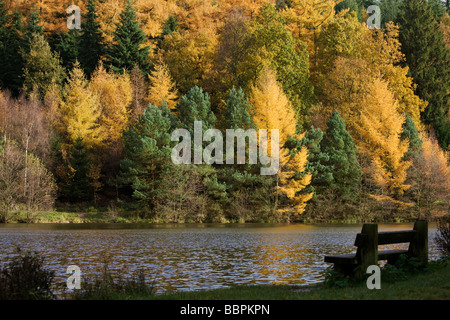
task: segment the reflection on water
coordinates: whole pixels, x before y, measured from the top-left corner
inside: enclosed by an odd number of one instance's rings
[[[15,249],[38,251],[45,259],[47,266],[56,272],[56,281],[65,283],[67,279],[66,270],[69,265],[78,265],[81,269],[83,276],[90,277],[97,273],[106,262],[112,273],[128,275],[143,269],[150,282],[154,280],[157,292],[219,288],[239,284],[309,284],[323,280],[323,272],[329,265],[323,262],[324,255],[331,254],[349,253],[354,251],[353,243],[356,235],[361,229],[361,225],[312,225],[294,224],[288,225],[250,224],[152,225],[70,224],[19,225],[0,225],[0,263],[4,263],[15,254]],[[380,225],[379,231],[411,229],[413,224]],[[429,228],[430,259],[438,255],[433,241],[435,229]]]

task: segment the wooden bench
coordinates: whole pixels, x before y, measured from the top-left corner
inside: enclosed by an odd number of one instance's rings
[[[407,230],[388,232],[378,232],[378,224],[364,224],[361,233],[357,234],[356,239],[354,244],[357,248],[356,253],[340,255],[325,256],[325,262],[333,263],[335,270],[344,274],[352,276],[358,279],[363,279],[368,266],[373,265],[377,265],[379,260],[387,260],[388,263],[394,263],[403,254],[417,259],[419,265],[424,266],[428,263],[428,225],[427,221],[416,221],[412,230]],[[404,250],[388,250],[378,251],[378,245],[397,244],[398,243],[409,243],[408,249]]]

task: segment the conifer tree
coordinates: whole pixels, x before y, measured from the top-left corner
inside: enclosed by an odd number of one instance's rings
[[[415,153],[421,150],[423,141],[420,137],[414,122],[411,117],[407,114],[405,114],[405,121],[402,126],[401,141],[407,140],[409,144],[409,147],[407,152],[404,157],[410,158]]]
[[[52,51],[48,43],[45,39],[43,35],[34,34],[30,44],[30,48],[29,52],[20,51],[24,60],[24,89],[28,92],[30,92],[36,88],[40,96],[43,97],[52,83],[59,85],[61,85],[66,73],[60,63],[60,58],[58,53]]]
[[[308,130],[307,130],[304,137],[300,140],[295,140],[287,142],[290,144],[295,141],[299,142],[307,148],[308,152],[308,162],[305,170],[312,175],[311,184],[305,190],[309,192],[313,192],[317,195],[329,189],[333,182],[333,176],[332,172],[333,166],[329,164],[330,156],[326,153],[323,150],[322,142],[324,137],[324,133],[321,129],[312,127]]]
[[[405,183],[407,175],[407,170],[410,166],[412,162],[404,160],[404,156],[408,149],[409,144],[408,141],[401,140],[402,126],[405,120],[403,116],[396,111],[397,107],[392,94],[387,88],[387,84],[384,81],[376,80],[372,92],[368,98],[362,111],[359,123],[357,124],[358,140],[358,145],[362,154],[366,155],[370,160],[370,166],[367,172],[370,172],[370,180],[381,189],[383,198],[378,199],[386,200],[385,196],[397,198],[402,195],[410,186]]]
[[[99,123],[100,115],[99,101],[97,96],[93,93],[78,62],[71,71],[64,89],[63,97],[58,111],[60,120],[58,125],[61,133],[63,133],[68,144],[73,145],[80,137],[87,149],[91,149],[99,146],[104,141],[104,135]]]
[[[70,70],[73,66],[78,60],[80,45],[80,33],[78,29],[72,29],[67,32],[60,33],[56,35],[56,39],[54,45],[54,50],[58,52],[60,56],[62,65],[65,69]]]
[[[415,92],[420,98],[429,102],[421,117],[424,124],[433,126],[439,142],[445,150],[450,143],[449,122],[447,117],[448,113],[450,82],[450,51],[446,46],[438,22],[436,21],[432,11],[426,0],[405,0],[401,8],[402,10],[398,20],[400,27],[399,39],[401,43],[401,49],[405,57],[405,62],[409,67],[412,77],[417,85]]]
[[[105,53],[104,42],[104,38],[100,26],[96,9],[96,5],[94,0],[88,0],[87,7],[87,12],[84,16],[83,22],[81,25],[81,33],[78,59],[84,71],[89,78],[98,65]]]
[[[149,79],[150,85],[148,92],[148,102],[153,105],[160,105],[165,100],[169,109],[174,109],[178,99],[177,90],[173,81],[171,77],[170,72],[166,64],[162,60],[156,64],[153,72],[149,75]]]
[[[151,64],[149,60],[149,47],[147,46],[142,47],[147,40],[145,34],[141,28],[137,18],[136,11],[131,0],[127,0],[124,9],[120,14],[119,22],[116,26],[116,30],[114,32],[114,37],[112,46],[108,51],[108,63],[116,73],[123,73],[125,69],[127,72],[131,72],[136,64],[145,75],[149,73]]]
[[[353,139],[346,129],[345,123],[337,111],[334,111],[327,122],[327,129],[324,137],[321,143],[322,152],[328,155],[329,159],[324,163],[331,167],[332,181],[329,186],[337,192],[338,196],[349,199],[357,197],[357,190],[361,180],[361,168],[358,162],[357,155],[357,150]]]
[[[22,40],[20,34],[22,28],[21,23],[20,16],[18,13],[10,14],[7,9],[4,1],[0,1],[0,82],[0,88],[6,88],[12,90],[14,95],[18,94],[23,82],[22,76],[23,61],[22,57],[18,54],[22,45]]]
[[[70,166],[70,170],[73,172],[69,182],[69,187],[64,197],[74,202],[92,200],[94,193],[93,182],[89,175],[90,169],[92,165],[89,152],[83,142],[82,138],[80,136],[75,142],[71,151],[69,160]]]
[[[133,124],[131,124],[124,134],[125,146],[124,148],[125,158],[120,162],[121,172],[119,179],[122,185],[130,185],[133,191],[133,198],[150,207],[154,205],[154,201],[159,191],[158,187],[161,182],[161,176],[166,165],[170,163],[171,147],[171,139],[170,135],[173,129],[177,127],[177,120],[167,107],[165,103],[160,106],[149,105]]]
[[[210,128],[214,128],[216,121],[216,117],[211,110],[211,106],[210,99],[208,94],[203,92],[203,89],[196,86],[188,91],[187,94],[181,97],[180,100],[176,106],[176,109],[182,122],[182,126],[188,130],[193,134],[194,126],[194,121],[202,121],[203,130],[206,130]]]
[[[35,10],[33,10],[30,14],[25,28],[24,39],[27,44],[31,43],[34,34],[44,35],[44,29],[41,24],[41,20],[39,12]]]
[[[251,105],[248,99],[245,98],[245,95],[242,89],[237,90],[234,86],[230,91],[227,99],[225,103],[226,105],[224,113],[224,117],[225,125],[226,129],[241,129],[246,130],[251,128],[255,128],[255,125],[252,116],[253,107]]]
[[[295,215],[301,214],[305,210],[306,202],[312,198],[313,193],[306,194],[301,192],[311,182],[311,174],[305,172],[307,161],[307,149],[304,145],[300,149],[290,150],[285,146],[288,139],[291,138],[302,140],[302,136],[296,136],[296,128],[295,113],[290,102],[276,78],[276,73],[272,68],[265,67],[251,88],[251,96],[250,100],[254,108],[254,112],[253,119],[258,128],[267,130],[278,129],[279,135],[279,169],[276,174],[275,209],[281,212],[292,209]],[[278,203],[279,195],[285,195],[289,200],[290,205],[286,208],[279,208]],[[272,144],[270,135],[267,140],[267,147]],[[259,145],[260,151],[263,145]],[[266,153],[270,154],[269,149]]]

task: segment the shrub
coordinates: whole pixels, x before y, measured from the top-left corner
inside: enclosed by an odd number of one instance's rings
[[[80,289],[75,291],[72,295],[72,299],[79,300],[107,300],[127,298],[132,298],[138,296],[148,296],[154,294],[153,285],[147,285],[146,280],[145,273],[141,270],[129,278],[124,278],[120,277],[114,278],[106,264],[105,264],[100,276],[97,276],[93,281],[84,281]]]
[[[51,290],[52,282],[54,278],[54,272],[44,269],[44,259],[34,252],[28,252],[24,254],[18,249],[18,255],[13,258],[6,267],[0,270],[0,300],[47,300],[54,299],[55,297]]]

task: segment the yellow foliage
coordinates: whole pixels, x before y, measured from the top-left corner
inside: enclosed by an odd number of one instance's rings
[[[283,91],[282,87],[277,81],[275,71],[269,67],[265,67],[255,82],[255,84],[251,86],[251,93],[250,100],[254,107],[254,121],[257,126],[262,129],[278,129],[279,131],[280,146],[283,146],[289,136],[295,135],[296,126],[295,113],[288,98]]]
[[[177,91],[170,75],[170,71],[165,63],[161,61],[155,66],[155,70],[149,75],[150,85],[148,93],[148,101],[150,104],[159,106],[165,99],[167,105],[170,109],[174,109],[178,99]]]
[[[289,151],[284,146],[289,136],[296,136],[296,118],[290,102],[284,93],[281,86],[276,79],[276,74],[274,70],[268,67],[264,67],[260,75],[252,86],[250,100],[254,108],[254,114],[253,119],[258,128],[263,129],[279,129],[279,169],[277,175],[277,196],[279,192],[286,195],[290,202],[295,214],[301,214],[304,210],[306,206],[306,202],[311,198],[313,194],[302,194],[301,192],[311,181],[311,174],[304,174],[307,162],[308,153],[305,146],[295,154],[289,154]],[[269,136],[267,144],[271,143]]]
[[[92,148],[100,145],[104,138],[102,130],[99,123],[100,117],[100,107],[98,98],[91,90],[83,72],[80,68],[78,63],[70,73],[67,83],[64,88],[62,100],[59,106],[59,128],[62,133],[65,133],[70,143],[74,143],[78,138],[82,138],[87,148]]]
[[[102,65],[100,65],[93,74],[90,85],[91,90],[98,98],[101,109],[100,123],[106,135],[106,140],[110,143],[116,143],[122,137],[122,133],[128,124],[129,120],[129,109],[132,99],[132,89],[129,74],[116,74],[112,72],[108,72]]]
[[[283,193],[290,201],[296,215],[303,213],[306,207],[307,202],[312,198],[314,193],[304,194],[300,192],[309,185],[313,175],[309,173],[300,178],[297,176],[305,171],[307,163],[308,151],[304,145],[301,150],[294,155],[289,155],[287,149],[283,148],[280,152],[280,166],[282,169],[279,174],[280,185],[278,188],[279,192]]]
[[[364,104],[359,121],[356,125],[357,135],[357,143],[360,151],[371,160],[371,178],[375,184],[382,188],[383,191],[395,196],[402,195],[410,186],[405,184],[407,173],[407,169],[411,166],[411,161],[404,161],[403,158],[409,147],[409,143],[407,140],[401,141],[400,136],[402,132],[402,125],[405,120],[403,116],[397,112],[397,103],[394,99],[393,95],[388,89],[387,83],[381,80],[377,79],[374,83],[373,87]]]

